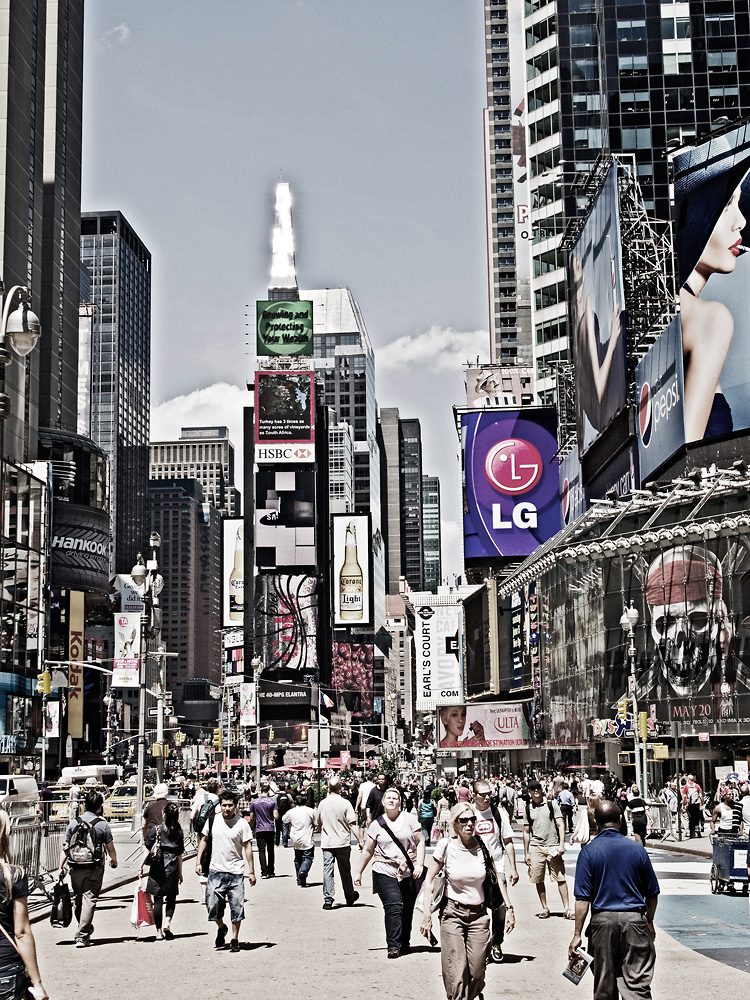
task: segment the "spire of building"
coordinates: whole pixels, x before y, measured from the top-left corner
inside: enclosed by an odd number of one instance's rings
[[[272,261],[269,291],[269,300],[295,300],[299,298],[296,273],[290,187],[287,182],[279,182],[276,187],[275,222],[272,237]]]

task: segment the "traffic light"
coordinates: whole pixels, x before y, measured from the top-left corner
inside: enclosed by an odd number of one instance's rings
[[[162,757],[163,755],[162,750],[162,746],[159,742],[152,744],[152,757]]]
[[[640,741],[646,741],[648,734],[648,713],[644,711],[638,713],[638,730]]]
[[[176,746],[180,746],[184,743],[185,739],[185,734],[181,731],[177,731],[174,735],[174,742]]]
[[[51,693],[51,676],[49,671],[45,670],[45,671],[37,675],[37,691],[45,696]]]
[[[617,703],[617,717],[619,720],[626,721],[628,712],[628,698],[624,697],[619,699]]]
[[[269,742],[272,742],[274,739],[274,732],[273,728],[270,728],[269,733]]]
[[[223,749],[223,734],[221,728],[213,729],[213,744],[216,749],[219,750]]]

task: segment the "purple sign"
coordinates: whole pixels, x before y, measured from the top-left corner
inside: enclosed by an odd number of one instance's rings
[[[512,556],[526,556],[560,530],[559,479],[557,464],[553,460],[557,450],[557,416],[553,409],[529,409],[521,411],[484,410],[478,413],[463,413],[461,419],[464,460],[464,555],[466,559],[484,560]]]

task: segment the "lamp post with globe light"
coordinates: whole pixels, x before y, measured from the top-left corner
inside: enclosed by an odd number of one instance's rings
[[[630,607],[626,605],[620,620],[621,628],[628,633],[629,647],[627,651],[630,663],[629,690],[632,701],[632,715],[635,758],[636,780],[640,793],[645,801],[646,793],[641,766],[639,731],[639,719],[636,690],[636,664],[637,650],[635,646],[635,632],[639,619],[639,613],[631,600]]]

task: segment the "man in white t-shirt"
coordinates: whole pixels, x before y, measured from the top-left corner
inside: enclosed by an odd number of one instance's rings
[[[519,878],[516,862],[512,828],[505,810],[492,806],[490,785],[485,779],[479,779],[474,782],[475,808],[479,817],[475,830],[475,836],[481,835],[494,861],[499,876],[505,883],[509,880],[511,885],[516,885]],[[504,904],[500,908],[491,911],[492,945],[490,954],[492,961],[499,963],[503,961],[502,947],[505,929],[506,908]],[[506,856],[508,871],[506,876],[505,868]]]
[[[238,795],[234,792],[224,788],[219,795],[220,813],[211,816],[202,834],[196,860],[196,872],[201,873],[206,850],[210,851],[210,860],[206,890],[206,903],[209,921],[215,922],[218,928],[215,943],[215,948],[224,948],[228,928],[222,919],[228,902],[232,927],[231,952],[239,952],[239,932],[244,913],[244,890],[245,864],[247,864],[249,884],[253,887],[256,882],[252,849],[252,831],[247,821],[237,814]]]
[[[358,819],[358,824],[363,831],[367,828],[367,821],[366,806],[370,792],[375,788],[375,782],[365,778],[360,785],[354,808]]]
[[[289,836],[294,852],[294,861],[297,878],[297,884],[302,888],[307,886],[306,878],[314,859],[314,834],[317,818],[315,810],[305,804],[305,795],[297,794],[295,798],[295,806],[284,814],[284,822],[289,824]]]
[[[351,833],[355,833],[361,851],[364,845],[363,836],[357,824],[357,819],[352,804],[340,794],[341,790],[340,778],[334,776],[328,782],[328,793],[319,805],[317,827],[321,832],[321,847],[323,851],[323,888],[324,900],[323,909],[332,910],[335,893],[334,864],[338,867],[347,906],[353,906],[360,894],[354,890],[351,872]]]
[[[590,787],[590,795],[598,796],[600,799],[603,798],[605,789],[604,782],[599,778],[595,778],[591,780]]]

